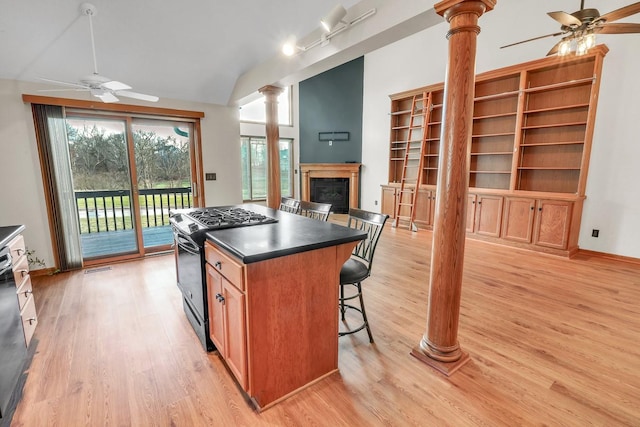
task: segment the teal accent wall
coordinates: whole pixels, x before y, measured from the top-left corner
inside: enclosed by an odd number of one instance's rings
[[[364,57],[360,57],[347,63],[310,78],[299,83],[299,106],[300,150],[299,157],[301,163],[336,163],[355,162],[360,163],[362,158],[362,130]],[[320,132],[349,132],[349,141],[319,141]]]

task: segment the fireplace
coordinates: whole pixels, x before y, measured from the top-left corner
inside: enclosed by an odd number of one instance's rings
[[[312,180],[317,178],[332,179],[339,179],[346,184],[347,188],[345,197],[348,202],[344,211],[348,212],[348,208],[359,208],[359,177],[360,163],[302,163],[300,166],[302,176],[301,189],[301,199],[307,201],[318,201],[312,199]],[[326,182],[334,182],[330,185],[338,185],[333,181]],[[328,200],[327,203],[335,204]],[[337,212],[333,207],[332,212]]]
[[[329,203],[333,206],[331,210],[334,213],[349,213],[349,178],[310,178],[310,202]]]

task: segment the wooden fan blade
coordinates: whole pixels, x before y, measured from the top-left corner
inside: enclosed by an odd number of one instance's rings
[[[597,27],[594,31],[600,34],[619,34],[636,33],[640,33],[640,24],[634,23],[618,23],[606,24],[606,23]]]
[[[577,26],[581,26],[582,24],[581,20],[565,12],[561,11],[556,11],[554,12],[548,12],[548,15],[552,18],[557,21],[561,24],[567,27]]]
[[[541,39],[549,37],[553,37],[561,35],[565,33],[566,32],[556,32],[558,33],[549,34],[521,41],[510,44],[503,46],[500,47],[501,49],[532,41]]]
[[[637,2],[618,9],[605,14],[605,15],[600,16],[599,20],[608,22],[612,22],[640,12],[640,2]]]

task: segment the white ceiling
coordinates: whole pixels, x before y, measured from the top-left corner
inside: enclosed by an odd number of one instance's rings
[[[158,0],[91,0],[98,10],[93,20],[98,70],[101,75],[126,83],[136,91],[174,99],[221,104],[227,104],[239,76],[277,54],[288,35],[304,36],[319,28],[319,19],[340,1],[347,10],[359,0],[192,0],[180,1]],[[80,15],[81,0],[0,0],[0,78],[29,81],[39,81],[44,78],[73,82],[93,72],[93,65],[88,17]]]

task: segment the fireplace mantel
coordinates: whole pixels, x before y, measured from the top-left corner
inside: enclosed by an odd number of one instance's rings
[[[301,189],[301,200],[310,201],[311,178],[349,178],[349,208],[358,208],[359,192],[359,179],[360,163],[302,163],[300,166],[302,176]]]

